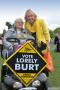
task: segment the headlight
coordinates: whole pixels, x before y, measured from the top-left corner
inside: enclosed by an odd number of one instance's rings
[[[20,90],[37,90],[37,88],[33,87],[28,87],[19,89]]]
[[[18,88],[22,88],[22,84],[20,82],[16,82],[13,84],[13,88],[18,89]]]
[[[39,76],[39,80],[42,82],[43,82],[47,81],[47,77],[45,73],[41,73]]]
[[[41,82],[39,80],[35,80],[34,82],[33,80],[32,86],[37,87],[41,85]]]

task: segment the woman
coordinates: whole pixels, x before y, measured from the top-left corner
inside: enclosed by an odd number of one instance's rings
[[[3,43],[4,47],[3,54],[4,58],[6,58],[6,53],[9,51],[13,51],[13,47],[12,43],[8,41],[8,38],[16,38],[20,40],[20,45],[24,43],[25,42],[27,41],[25,40],[32,38],[30,39],[35,39],[30,35],[29,34],[26,29],[23,28],[23,26],[24,24],[22,19],[21,18],[17,18],[15,21],[13,26],[11,27],[13,28],[8,29],[8,30],[5,34],[3,38]],[[8,56],[7,55],[7,57],[8,57]]]
[[[53,70],[53,66],[49,66],[49,64],[51,60],[48,60],[51,59],[50,53],[49,52],[50,52],[50,34],[49,34],[49,31],[47,26],[45,23],[42,19],[37,19],[37,15],[31,9],[28,9],[25,14],[25,29],[27,29],[31,35],[32,34],[34,36],[39,48],[41,44],[41,42],[45,43],[47,45],[46,52],[43,53],[44,56],[45,57],[45,60],[47,58],[48,61],[48,65],[47,68],[49,71],[52,71]],[[52,61],[51,64],[52,64]],[[47,56],[47,57],[46,56]]]
[[[24,43],[25,43],[27,39],[35,39],[30,35],[28,34],[30,33],[26,32],[28,31],[23,28],[23,20],[20,18],[19,18],[15,20],[13,27],[8,30],[4,35],[3,41],[4,45],[5,52],[3,51],[4,54],[4,58],[6,58],[6,54],[8,51],[8,53],[12,51],[13,49],[13,47],[12,43],[7,40],[9,38],[18,38],[16,39],[20,40],[20,45],[19,46]],[[20,88],[22,88],[22,84],[18,81],[20,80],[17,80],[17,79],[14,75],[10,69],[9,71],[9,68],[3,65],[3,69],[4,71],[2,73],[3,82],[5,83],[5,87],[7,85],[8,86],[8,90],[13,90],[17,89],[18,90]],[[3,90],[5,90],[4,88]],[[14,45],[15,45],[15,44],[14,43]],[[19,48],[19,47],[18,46],[18,48]],[[12,88],[13,89],[11,89],[11,88]]]

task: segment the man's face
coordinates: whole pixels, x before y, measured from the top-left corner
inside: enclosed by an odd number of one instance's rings
[[[22,29],[23,27],[23,22],[16,22],[16,28],[18,29]]]
[[[33,12],[32,14],[31,12],[27,14],[27,21],[31,24],[33,24],[35,20],[35,15],[34,17]]]

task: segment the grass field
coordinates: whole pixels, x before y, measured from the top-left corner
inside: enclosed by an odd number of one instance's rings
[[[54,52],[54,48],[52,46],[51,50],[51,54],[53,59],[54,68],[54,72],[50,73],[49,80],[52,86],[59,87],[60,85],[60,53],[56,52]]]
[[[54,72],[50,73],[49,79],[48,77],[50,83],[52,87],[59,87],[60,85],[60,53],[54,52],[54,46],[51,46],[51,54],[53,59],[54,67],[55,68]],[[3,62],[2,58],[0,56],[0,69],[1,71],[1,66]]]

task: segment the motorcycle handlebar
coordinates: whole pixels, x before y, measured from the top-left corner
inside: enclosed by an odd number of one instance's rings
[[[13,44],[16,43],[20,44],[20,40],[17,38],[7,38],[7,41],[13,43]]]

